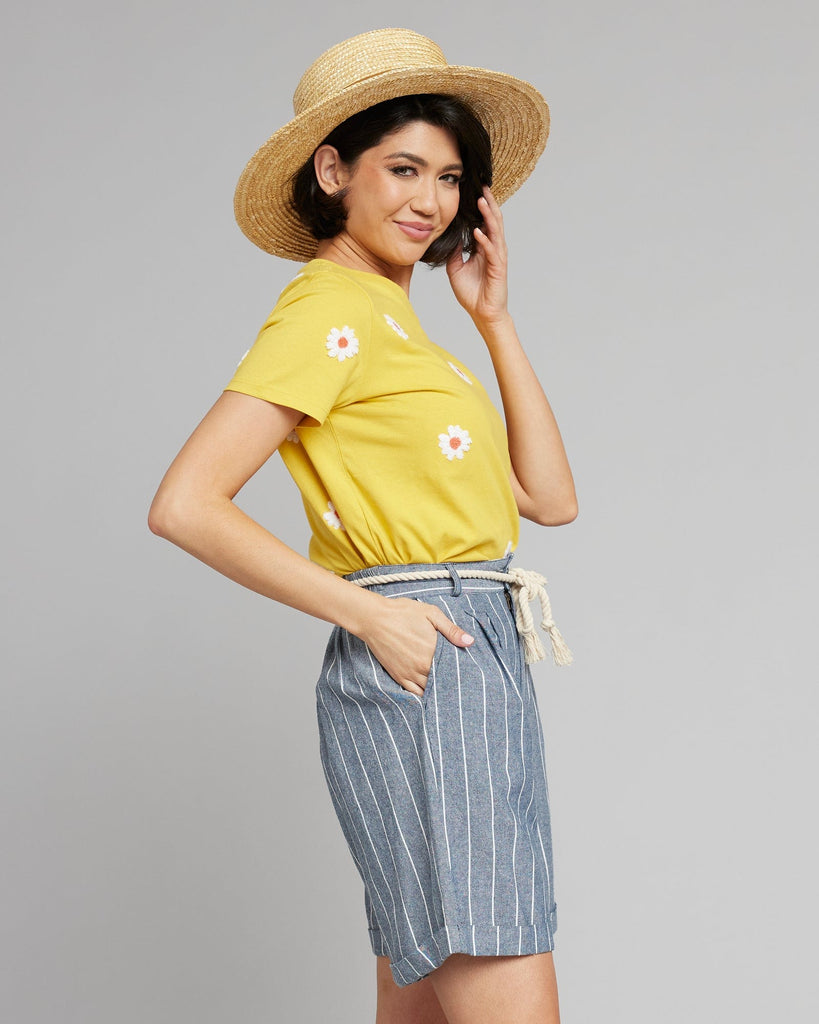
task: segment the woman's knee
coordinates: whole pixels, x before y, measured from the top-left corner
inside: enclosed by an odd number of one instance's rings
[[[379,956],[377,960],[377,999],[376,1024],[417,1024],[422,1021],[426,1024],[448,1024],[430,980],[431,975],[405,986],[398,986],[393,978],[389,965],[389,957]]]
[[[527,955],[491,956],[473,956],[461,953],[451,954],[442,965],[428,976],[449,1024],[560,1024],[556,977],[552,954],[548,952]]]

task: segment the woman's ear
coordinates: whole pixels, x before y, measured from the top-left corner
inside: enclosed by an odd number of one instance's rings
[[[320,145],[314,155],[314,167],[317,180],[320,187],[328,195],[334,195],[343,189],[349,182],[349,176],[345,165],[341,159],[336,148],[328,144]]]

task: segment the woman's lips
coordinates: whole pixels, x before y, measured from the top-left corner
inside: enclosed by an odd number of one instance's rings
[[[427,240],[430,236],[433,230],[432,226],[420,223],[404,222],[396,222],[398,227],[411,238],[421,241]]]

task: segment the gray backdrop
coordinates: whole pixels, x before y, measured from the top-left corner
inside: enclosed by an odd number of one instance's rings
[[[254,149],[291,116],[290,97],[301,72],[327,46],[357,32],[397,23],[433,36],[451,61],[509,71],[537,84],[552,106],[552,136],[534,176],[504,209],[512,263],[512,310],[563,430],[579,489],[580,518],[558,530],[524,524],[517,563],[546,572],[557,619],[577,658],[572,668],[535,667],[550,769],[559,914],[556,961],[565,1022],[808,1021],[816,1011],[816,672],[807,638],[815,628],[816,113],[815,4],[710,2],[415,3],[395,11],[373,1],[319,6],[161,0],[18,3],[2,42],[4,125],[4,595],[0,1016],[11,1024],[261,1024],[272,1020],[361,1022],[374,1019],[374,961],[367,941],[361,884],[340,832],[319,765],[313,689],[329,626],[246,592],[147,531],[146,509],[168,463],[226,382],[296,266],[256,251],[232,222],[232,190]],[[444,275],[419,269],[412,298],[434,337],[488,379],[491,365]],[[308,536],[296,489],[275,457],[242,492],[239,504],[303,552]]]

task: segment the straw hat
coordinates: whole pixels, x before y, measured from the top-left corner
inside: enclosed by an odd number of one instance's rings
[[[317,243],[290,207],[291,178],[335,127],[352,115],[385,100],[409,94],[438,93],[452,95],[467,103],[485,126],[490,136],[493,160],[493,193],[500,203],[510,197],[529,176],[546,145],[549,129],[549,107],[535,87],[510,75],[474,67],[449,65],[439,47],[431,40],[410,30],[390,28],[367,32],[337,44],[321,55],[304,74],[293,96],[295,117],[271,136],[250,160],[239,179],[234,200],[235,217],[244,234],[261,249],[291,260],[304,261],[314,258]]]

